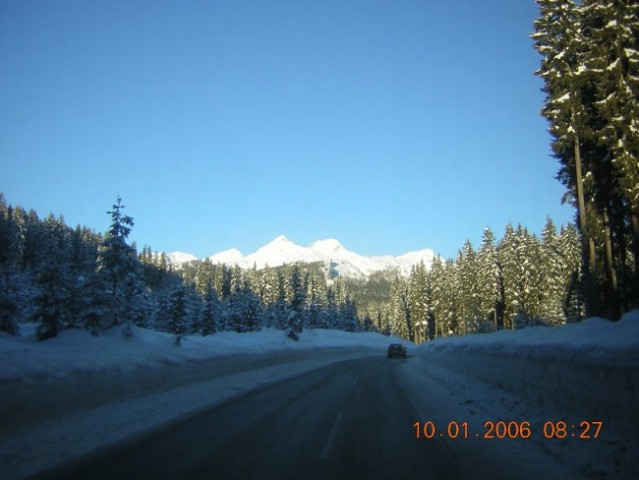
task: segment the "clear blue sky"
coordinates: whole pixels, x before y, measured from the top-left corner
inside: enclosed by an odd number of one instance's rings
[[[542,82],[534,74],[540,59],[529,38],[537,11],[534,0],[384,1],[369,0],[275,1],[1,1],[0,6],[0,186],[9,203],[35,209],[43,217],[50,213],[63,214],[67,222],[106,231],[110,219],[106,214],[119,194],[136,222],[131,239],[160,251],[184,251],[203,257],[234,246],[247,255],[281,233],[302,246],[322,238],[338,238],[347,248],[366,255],[397,254],[428,247],[445,256],[454,256],[468,237],[477,248],[484,226],[491,226],[499,239],[507,223],[520,223],[539,234],[548,214],[559,224],[573,221],[573,208],[559,205],[563,187],[554,178],[559,164],[550,155],[547,125],[538,113],[543,101]]]

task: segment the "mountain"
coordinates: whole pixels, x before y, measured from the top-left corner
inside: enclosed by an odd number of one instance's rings
[[[307,263],[321,262],[327,267],[345,277],[358,278],[366,278],[375,272],[391,269],[397,269],[404,275],[408,276],[413,266],[423,261],[426,267],[430,268],[435,255],[431,248],[407,253],[400,256],[364,256],[348,250],[336,239],[330,239],[318,240],[308,247],[302,247],[289,240],[286,236],[281,235],[252,253],[245,256],[238,250],[234,248],[213,255],[207,258],[213,263],[220,263],[230,265],[238,265],[243,268],[256,268],[261,269],[267,266],[274,267],[296,262]],[[167,255],[173,265],[178,266],[196,259],[193,255],[181,253],[174,253]]]
[[[193,261],[198,260],[195,256],[189,253],[177,252],[172,252],[167,255],[169,262],[173,265],[179,265]]]

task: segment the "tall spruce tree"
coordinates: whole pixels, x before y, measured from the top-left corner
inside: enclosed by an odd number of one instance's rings
[[[466,240],[463,248],[459,251],[457,259],[460,308],[460,317],[461,333],[465,334],[479,331],[480,327],[480,312],[478,267],[477,256],[471,244],[470,240]]]
[[[38,323],[37,336],[39,340],[43,340],[56,337],[61,329],[68,328],[71,322],[71,297],[70,293],[72,280],[69,270],[68,240],[69,236],[69,231],[63,220],[50,215],[41,225],[44,241],[39,252],[39,260],[35,275],[38,292],[34,300],[35,309],[32,314],[32,319]]]
[[[563,306],[565,291],[565,282],[563,273],[565,269],[564,262],[555,226],[551,219],[548,217],[542,234],[541,265],[543,281],[541,293],[543,297],[541,300],[541,317],[546,324],[553,325],[559,325],[565,323],[565,317]]]
[[[111,225],[99,249],[97,271],[104,281],[104,286],[108,293],[109,307],[112,327],[119,325],[124,321],[128,322],[127,309],[131,300],[131,290],[127,288],[127,284],[133,281],[129,278],[138,274],[138,264],[135,249],[126,242],[134,223],[132,217],[123,214],[122,210],[126,207],[122,204],[122,199],[118,197],[111,211],[107,212],[111,217]]]
[[[542,56],[541,68],[537,73],[544,79],[547,98],[542,113],[549,121],[553,150],[561,162],[559,177],[577,201],[584,270],[583,278],[588,315],[601,314],[614,318],[638,302],[639,240],[639,127],[638,123],[639,111],[639,8],[637,0],[538,0],[541,16],[535,23],[534,44]]]
[[[397,276],[391,287],[391,306],[392,310],[391,319],[391,330],[394,335],[407,340],[414,341],[414,333],[411,322],[408,286],[406,279]]]
[[[427,271],[422,261],[412,268],[408,283],[408,290],[410,317],[416,343],[423,343],[428,337],[428,329],[431,318],[432,303],[429,288],[429,281]]]
[[[479,310],[480,316],[496,329],[502,321],[503,307],[503,300],[501,294],[501,269],[497,256],[494,233],[488,227],[484,229],[481,245],[477,254],[478,272],[479,281],[478,282]]]
[[[561,163],[561,167],[558,177],[566,185],[577,204],[578,222],[584,244],[582,250],[584,261],[584,280],[587,285],[590,309],[594,313],[598,308],[595,303],[594,280],[596,270],[595,243],[587,223],[586,195],[584,191],[584,168],[582,155],[584,139],[590,137],[589,124],[589,111],[584,104],[585,89],[588,82],[584,56],[585,47],[582,36],[580,15],[574,0],[536,0],[540,10],[540,16],[535,22],[535,31],[532,35],[536,49],[543,56],[540,68],[536,73],[545,81],[546,102],[541,112],[550,124],[549,131],[553,137],[552,150]]]

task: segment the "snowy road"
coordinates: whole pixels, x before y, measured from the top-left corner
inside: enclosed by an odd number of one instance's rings
[[[66,469],[36,478],[41,479],[110,479],[115,478],[236,479],[304,479],[471,478],[541,478],[581,478],[578,473],[529,440],[439,439],[416,439],[413,423],[429,418],[441,425],[450,420],[462,421],[469,416],[466,403],[459,401],[441,381],[414,374],[418,359],[388,360],[382,355],[339,362],[248,393],[144,438],[127,442]],[[503,413],[483,411],[483,415],[499,417]]]
[[[418,419],[414,404],[403,388],[398,372],[403,362],[379,356],[340,362],[258,390],[219,406],[154,435],[111,451],[72,468],[39,478],[61,479],[160,478],[208,479],[333,478],[459,478],[455,465],[437,441],[421,442],[416,440],[412,424]]]
[[[95,339],[82,332],[70,332],[54,342],[38,343],[32,336],[0,338],[0,477],[17,480],[50,469],[36,478],[360,478],[623,479],[638,478],[639,427],[636,394],[639,389],[639,311],[615,323],[595,319],[555,329],[538,327],[517,331],[437,340],[421,346],[408,345],[409,359],[389,360],[383,355],[391,339],[375,334],[349,334],[331,331],[305,331],[299,342],[283,342],[281,332],[265,331],[249,334],[220,333],[210,338],[191,337],[178,349],[167,334],[139,330],[134,338],[125,340],[115,331]],[[484,438],[486,422],[531,426],[530,438]],[[414,422],[437,424],[437,435],[416,440]],[[466,424],[469,434],[447,439],[446,427]],[[601,422],[600,436],[581,426],[583,422]]]

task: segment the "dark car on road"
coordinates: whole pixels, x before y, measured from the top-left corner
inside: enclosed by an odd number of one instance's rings
[[[388,358],[406,358],[407,356],[407,352],[405,347],[401,344],[390,344],[388,348],[387,355]]]

